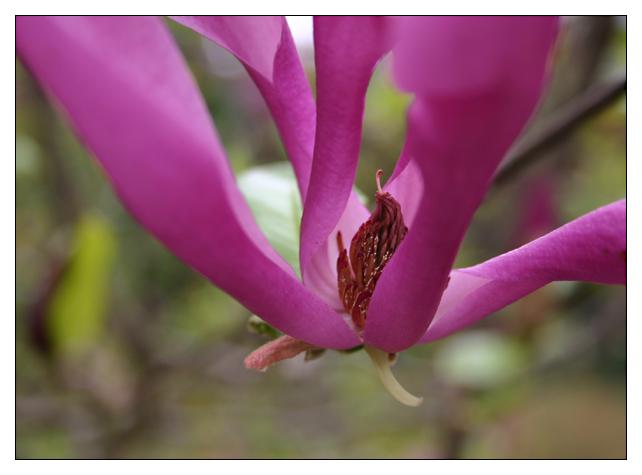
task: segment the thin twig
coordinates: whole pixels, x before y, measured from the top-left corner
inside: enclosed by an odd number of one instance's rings
[[[620,73],[614,78],[605,83],[594,86],[554,114],[541,129],[530,137],[526,137],[511,153],[502,166],[495,180],[496,185],[502,185],[506,183],[524,168],[531,164],[538,157],[541,152],[572,131],[580,124],[610,104],[626,90],[626,73]]]

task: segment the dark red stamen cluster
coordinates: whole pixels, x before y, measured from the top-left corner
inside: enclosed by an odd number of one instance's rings
[[[376,194],[377,201],[375,210],[368,220],[361,225],[351,242],[348,260],[348,252],[344,247],[341,232],[337,236],[337,241],[340,254],[337,261],[338,287],[340,297],[345,308],[350,314],[355,325],[361,328],[365,328],[367,312],[372,294],[385,266],[392,257],[408,230],[404,223],[400,205],[390,194],[379,190]]]

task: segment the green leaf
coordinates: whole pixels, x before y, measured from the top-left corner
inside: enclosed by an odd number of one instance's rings
[[[116,239],[110,225],[103,219],[96,216],[85,216],[78,221],[74,235],[75,247],[62,277],[52,296],[48,307],[47,330],[55,349],[64,352],[84,349],[98,339],[104,332],[109,292],[109,286],[116,249]]]
[[[238,185],[247,202],[258,225],[274,248],[293,268],[301,278],[299,260],[300,232],[300,226],[302,214],[302,206],[299,189],[293,169],[289,162],[280,162],[251,168],[238,175],[237,179]],[[355,187],[354,191],[361,202],[366,204],[367,199],[363,193]]]
[[[302,205],[297,183],[293,170],[290,164],[285,161],[264,166],[255,167],[245,171],[238,176],[238,184],[260,228],[265,234],[269,242],[276,250],[294,269],[299,277],[301,276],[299,262],[299,237],[302,212]]]

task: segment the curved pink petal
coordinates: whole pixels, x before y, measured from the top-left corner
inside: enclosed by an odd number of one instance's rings
[[[274,118],[295,171],[304,203],[306,199],[314,148],[316,121],[316,105],[286,21],[280,17],[172,17],[177,21],[189,27],[227,49],[242,62],[262,94]],[[336,235],[339,230],[346,236],[352,236],[370,214],[352,191],[339,221],[330,237],[313,257],[303,273],[305,285],[339,312],[345,312],[338,296],[336,270],[338,251],[336,244]]]
[[[294,272],[270,246],[254,221],[239,191],[202,99],[191,78],[172,38],[158,19],[143,17],[18,17],[16,30],[17,50],[25,65],[61,106],[80,136],[101,163],[119,195],[136,219],[179,257],[254,312],[282,331],[316,345],[333,348],[347,348],[359,343],[353,332],[335,312],[299,282]]]
[[[375,65],[388,49],[386,34],[386,19],[366,17],[321,17],[314,20],[315,57],[317,76],[317,126],[313,164],[308,193],[304,206],[301,228],[301,248],[300,252],[301,268],[304,275],[309,262],[326,241],[341,219],[351,194],[359,156],[366,91]]]
[[[414,220],[408,234],[378,282],[371,303],[364,337],[367,344],[394,353],[412,346],[425,332],[438,305],[458,249],[474,212],[482,200],[497,166],[532,114],[546,83],[547,64],[557,34],[557,19],[529,17],[413,17],[398,20],[399,42],[395,48],[395,76],[401,87],[418,95],[408,114],[407,152],[421,171],[424,191]]]
[[[312,92],[299,57],[286,20],[282,17],[220,16],[199,16],[197,17],[171,17],[176,21],[192,29],[228,50],[242,62],[263,96],[272,114],[295,172],[303,199],[306,197],[312,163],[316,124],[316,107]]]
[[[174,20],[210,39],[229,51],[246,65],[269,80],[272,78],[274,57],[278,48],[282,35],[283,17],[277,16],[169,16]]]
[[[392,175],[383,188],[385,191],[390,193],[397,201],[400,205],[403,213],[404,221],[408,227],[412,227],[412,225],[416,216],[423,193],[423,180],[421,170],[415,160],[412,160],[411,156],[406,147],[404,147]]]
[[[337,261],[339,254],[337,239],[337,235],[339,231],[348,243],[356,233],[361,225],[369,218],[370,212],[359,201],[354,192],[350,194],[348,203],[337,225],[328,238],[309,262],[303,274],[303,280],[305,285],[339,313],[345,315],[347,323],[352,326],[352,320],[347,313],[339,296],[337,274]]]
[[[584,281],[605,284],[626,284],[626,201],[622,200],[598,209],[520,248],[473,267],[452,271],[449,285],[444,293],[436,314],[428,330],[418,343],[424,343],[445,337],[506,306],[550,282],[563,280]]]
[[[516,281],[555,281],[559,280],[584,281],[606,284],[626,284],[626,200],[622,200],[598,209],[518,249],[468,269],[461,269],[465,273],[495,280]]]

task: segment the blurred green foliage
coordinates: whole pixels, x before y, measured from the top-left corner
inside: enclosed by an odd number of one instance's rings
[[[287,162],[279,162],[267,166],[255,167],[244,172],[238,176],[238,184],[259,226],[267,237],[270,243],[279,253],[295,270],[300,278],[301,276],[299,261],[299,238],[302,209],[301,199],[292,167]]]
[[[108,222],[95,216],[81,217],[77,222],[74,237],[74,251],[48,303],[46,321],[47,331],[50,335],[54,349],[61,351],[79,351],[82,347],[93,344],[104,333],[105,322],[109,300],[109,285],[116,248],[115,238]]]
[[[242,359],[268,339],[247,329],[250,312],[172,256],[127,214],[87,152],[17,61],[16,66],[16,267],[16,457],[21,458],[537,458],[625,458],[626,292],[622,287],[556,282],[449,338],[403,352],[394,367],[395,376],[410,393],[425,397],[422,407],[403,407],[385,391],[364,351],[347,354],[330,351],[317,360],[303,363],[302,357],[280,363],[263,374],[244,369]],[[626,101],[623,97],[581,127],[506,186],[492,188],[469,230],[456,264],[467,267],[507,251],[593,209],[625,196],[626,164]],[[279,253],[297,267],[300,203],[279,137],[259,93],[233,57],[190,30],[168,21],[204,96],[243,191],[257,221]],[[598,82],[625,65],[626,29],[622,22],[594,17],[570,19],[551,91],[539,121],[581,90],[574,78],[581,66],[580,55],[588,55],[598,65],[583,72],[588,84]],[[404,111],[412,99],[390,86],[385,59],[375,72],[367,97],[361,155],[355,185],[368,197],[374,196],[376,169],[391,174],[405,137]],[[547,182],[549,205],[546,224],[534,227],[528,209],[541,182]],[[73,352],[55,350],[76,346],[85,341]],[[313,65],[307,67],[314,88]]]

